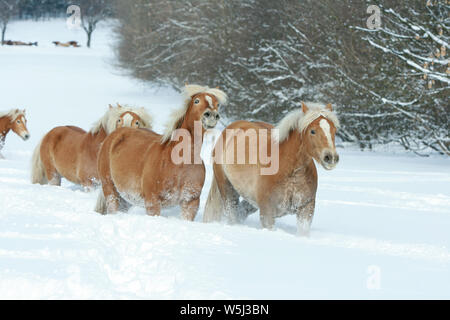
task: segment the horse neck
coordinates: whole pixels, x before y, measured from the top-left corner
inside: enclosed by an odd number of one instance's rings
[[[205,130],[201,124],[200,125],[201,131],[197,129],[198,132],[196,132],[195,127],[195,121],[193,120],[187,115],[184,119],[179,129],[183,129],[188,131],[191,139],[191,143],[190,147],[191,149],[192,163],[197,163],[200,158],[201,149],[203,141],[203,137]],[[170,141],[170,145],[172,148],[181,141]]]
[[[9,116],[5,116],[0,118],[0,138],[3,137],[5,137],[7,133],[11,130],[11,120]]]
[[[301,133],[296,130],[294,130],[285,141],[281,142],[279,146],[280,168],[280,174],[290,175],[295,171],[301,170],[308,167],[312,163],[313,159],[309,154],[306,149],[305,143]]]
[[[192,138],[194,135],[194,131],[195,121],[191,119],[192,118],[188,115],[190,114],[186,114],[184,118],[180,127],[180,129],[183,129],[188,130]]]

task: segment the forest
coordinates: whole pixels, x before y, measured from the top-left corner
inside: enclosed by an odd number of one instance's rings
[[[446,52],[449,46],[449,0],[413,0],[409,1],[381,0],[371,10],[372,1],[294,0],[186,0],[123,0],[105,1],[83,0],[76,1],[54,0],[0,0],[0,24],[5,25],[7,8],[15,8],[8,19],[45,19],[56,16],[66,17],[66,6],[73,4],[81,6],[81,14],[95,22],[93,30],[85,27],[87,33],[92,33],[98,20],[110,18],[115,20],[116,54],[117,58],[116,67],[133,77],[149,83],[179,89],[184,83],[206,83],[219,87],[228,93],[231,102],[222,111],[230,121],[241,118],[266,121],[276,124],[287,112],[300,107],[302,101],[319,101],[333,104],[341,119],[342,126],[338,134],[340,141],[355,145],[362,149],[371,149],[379,145],[394,144],[420,155],[435,153],[450,155],[449,116],[450,61]],[[98,8],[92,12],[92,3],[96,3]]]

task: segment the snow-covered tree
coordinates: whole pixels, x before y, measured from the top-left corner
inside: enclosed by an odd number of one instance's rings
[[[362,148],[371,148],[374,144],[399,143],[408,149],[421,154],[428,153],[431,149],[448,154],[449,143],[448,124],[448,61],[446,57],[448,42],[448,0],[435,1],[411,0],[408,4],[395,0],[379,0],[382,26],[379,30],[368,29],[366,22],[369,17],[366,10],[373,1],[297,0],[229,0],[225,1],[199,0],[176,1],[172,0],[117,0],[118,34],[119,40],[117,49],[119,64],[137,78],[178,88],[186,82],[197,82],[218,85],[230,95],[230,102],[224,112],[231,119],[259,119],[274,123],[281,119],[285,113],[299,106],[302,100],[322,101],[334,104],[341,117],[342,127],[338,134],[341,140],[357,144]]]
[[[65,15],[67,6],[70,4],[70,1],[64,0],[20,0],[19,8],[17,15],[19,19],[39,19],[53,17],[64,17]]]
[[[449,116],[450,112],[449,96],[450,92],[450,62],[448,52],[450,41],[449,29],[450,25],[450,19],[449,14],[450,4],[449,0],[428,0],[426,1],[413,1],[403,10],[398,10],[394,8],[380,5],[382,13],[382,28],[372,29],[357,27],[363,39],[370,46],[380,52],[384,62],[381,66],[389,71],[381,72],[384,77],[374,80],[374,82],[385,81],[393,82],[393,85],[387,86],[388,90],[378,90],[374,86],[359,84],[362,89],[382,104],[388,106],[406,118],[409,130],[397,138],[406,148],[420,153],[428,147],[450,156]]]
[[[11,20],[17,13],[19,5],[20,0],[0,0],[0,18],[1,38],[1,42],[2,46],[5,40],[5,36],[7,27],[8,24]]]
[[[109,0],[75,0],[72,4],[80,6],[81,12],[81,22],[83,30],[86,32],[87,38],[87,42],[86,44],[89,49],[91,47],[92,35],[96,28],[98,23],[106,19],[112,15],[112,9],[113,1]]]

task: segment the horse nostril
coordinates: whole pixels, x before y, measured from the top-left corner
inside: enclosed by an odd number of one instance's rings
[[[332,156],[329,154],[327,154],[324,158],[324,162],[329,163],[332,161]]]

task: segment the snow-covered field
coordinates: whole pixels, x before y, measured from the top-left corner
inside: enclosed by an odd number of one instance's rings
[[[64,19],[44,22],[17,22],[10,25],[7,35],[8,40],[39,41],[39,47],[0,47],[0,111],[15,107],[26,107],[32,139],[25,143],[11,133],[2,152],[8,160],[0,160],[0,298],[64,298],[232,299],[371,298],[450,298],[450,161],[442,157],[420,158],[409,154],[365,153],[340,149],[341,161],[336,170],[329,172],[319,169],[319,186],[316,211],[310,238],[297,238],[294,216],[278,219],[275,231],[261,230],[256,213],[242,226],[202,223],[202,209],[193,223],[180,220],[178,208],[164,211],[164,217],[147,217],[143,208],[134,208],[129,212],[111,216],[101,216],[93,211],[98,191],[88,193],[66,181],[59,187],[31,185],[29,164],[32,151],[44,133],[57,125],[71,124],[87,128],[105,112],[108,103],[117,102],[145,106],[155,117],[156,131],[161,131],[167,114],[180,103],[180,96],[174,90],[149,88],[120,74],[110,63],[114,61],[110,46],[109,25],[104,25],[94,33],[93,49],[54,48],[50,41],[77,40],[84,44],[83,31],[68,31]],[[209,189],[210,175],[209,171],[202,198],[202,208]]]

